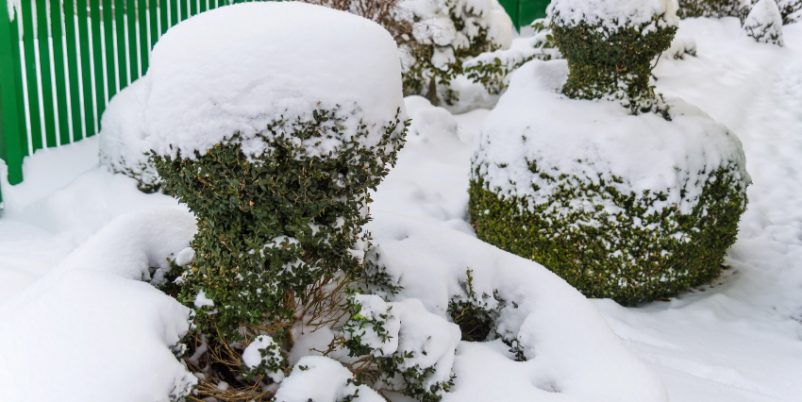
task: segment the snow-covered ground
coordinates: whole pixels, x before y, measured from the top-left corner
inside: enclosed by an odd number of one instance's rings
[[[400,274],[406,285],[403,295],[420,299],[430,311],[441,313],[455,284],[449,281],[455,271],[473,268],[482,281],[527,301],[534,318],[525,323],[539,339],[530,362],[518,363],[504,357],[504,345],[461,343],[455,365],[457,379],[452,401],[602,401],[616,389],[629,391],[620,400],[660,400],[663,390],[647,370],[636,372],[638,364],[605,333],[604,320],[632,352],[653,369],[675,402],[800,401],[802,390],[802,196],[802,24],[785,27],[786,49],[760,45],[742,35],[737,21],[683,20],[680,35],[697,41],[698,57],[661,61],[655,73],[660,90],[697,105],[733,130],[742,140],[754,185],[749,189],[750,205],[742,220],[739,239],[728,256],[729,269],[713,286],[699,289],[669,302],[658,302],[637,308],[624,308],[608,300],[593,300],[594,308],[538,267],[475,240],[466,213],[470,158],[487,111],[479,110],[454,117],[416,97],[406,99],[414,123],[398,164],[375,194],[370,228],[390,270]],[[137,280],[140,269],[183,247],[191,230],[185,217],[175,201],[166,196],[140,194],[131,179],[110,174],[97,167],[97,143],[95,139],[55,150],[41,152],[26,161],[26,182],[16,187],[3,186],[7,208],[0,222],[0,398],[10,390],[10,399],[24,391],[29,399],[56,390],[69,400],[98,401],[125,384],[103,383],[106,378],[128,378],[141,393],[116,400],[155,400],[152,392],[168,386],[158,380],[181,374],[170,354],[156,355],[159,361],[143,361],[141,356],[171,345],[182,328],[170,325],[187,313],[182,307]],[[70,370],[118,371],[122,376],[97,376],[76,384]],[[521,274],[521,284],[537,279],[543,282],[528,290],[504,280],[515,269],[538,271]],[[632,375],[631,384],[603,384],[618,374]],[[60,374],[43,379],[30,361],[52,364],[42,372]],[[159,245],[153,255],[137,254],[137,245]],[[125,213],[151,210],[105,226]],[[95,272],[106,264],[109,272]],[[175,229],[150,231],[148,227]]]

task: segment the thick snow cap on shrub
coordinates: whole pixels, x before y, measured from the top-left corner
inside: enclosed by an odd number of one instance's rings
[[[127,175],[136,179],[141,189],[146,190],[152,190],[159,186],[160,181],[157,173],[148,161],[148,154],[150,150],[148,140],[148,134],[144,127],[143,114],[150,86],[146,77],[136,81],[121,91],[111,99],[102,117],[99,138],[99,145],[100,163],[113,172]]]
[[[602,26],[608,29],[631,27],[640,27],[653,21],[655,17],[662,16],[659,20],[660,27],[667,26],[674,26],[678,24],[676,0],[554,0],[549,7],[549,13],[552,17],[554,23],[564,26],[575,26],[583,23],[592,26]]]
[[[533,61],[523,67],[514,75],[511,87],[488,118],[483,130],[476,159],[482,178],[496,194],[511,197],[528,197],[533,204],[541,203],[549,193],[550,182],[542,180],[530,170],[529,161],[537,160],[542,171],[557,167],[562,174],[604,178],[623,192],[641,193],[647,190],[666,189],[668,197],[655,207],[662,208],[678,206],[685,214],[692,209],[705,181],[699,172],[707,172],[736,161],[743,178],[747,179],[744,154],[738,139],[700,110],[677,99],[669,99],[672,120],[668,121],[658,114],[633,115],[613,102],[576,100],[560,95],[559,90],[566,79],[567,65],[563,60],[546,62]],[[612,180],[612,175],[626,179],[622,184]],[[683,187],[688,192],[681,195]]]
[[[753,38],[758,42],[762,43],[773,44],[780,46],[784,46],[783,35],[783,19],[779,8],[775,0],[759,0],[752,9],[743,24],[743,28],[747,35]]]
[[[269,123],[281,117],[293,120],[297,117],[311,117],[312,111],[340,106],[344,112],[357,113],[368,126],[381,126],[394,119],[402,104],[400,64],[395,43],[389,33],[374,22],[348,13],[302,3],[256,2],[224,7],[198,15],[169,30],[154,48],[148,75],[151,86],[144,115],[151,148],[159,155],[174,156],[179,151],[183,157],[192,158],[195,152],[202,153],[236,133],[243,139],[243,152],[255,156],[264,151],[259,141],[247,142],[255,133],[264,131]],[[325,154],[342,142],[335,137],[308,145],[310,154]],[[369,147],[379,140],[382,130],[372,130],[377,134],[364,139]],[[354,130],[340,130],[345,136]]]

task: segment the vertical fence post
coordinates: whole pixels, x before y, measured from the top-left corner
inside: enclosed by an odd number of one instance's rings
[[[8,181],[12,184],[16,184],[22,181],[22,159],[27,152],[24,148],[26,134],[22,106],[22,85],[20,71],[18,20],[15,9],[13,18],[10,14],[6,0],[0,0],[0,156],[8,166]],[[2,204],[2,195],[0,195],[0,204]]]

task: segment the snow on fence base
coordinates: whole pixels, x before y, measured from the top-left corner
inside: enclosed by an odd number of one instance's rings
[[[23,159],[40,149],[62,146],[95,135],[99,130],[100,118],[111,97],[144,74],[148,67],[151,48],[168,28],[199,13],[218,7],[255,0],[0,0],[0,17],[0,127],[0,157],[8,166],[8,183],[17,184],[23,180]]]

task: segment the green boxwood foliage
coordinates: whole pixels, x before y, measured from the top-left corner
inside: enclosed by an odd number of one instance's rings
[[[364,145],[365,138],[372,135],[367,125],[359,123],[355,131],[346,136],[346,123],[353,124],[354,117],[338,108],[317,110],[306,118],[274,120],[262,133],[251,138],[264,141],[266,150],[255,158],[242,152],[242,138],[235,135],[201,155],[176,156],[153,155],[153,161],[164,182],[164,190],[176,196],[197,215],[198,232],[191,244],[197,255],[181,276],[180,300],[188,305],[198,307],[197,299],[201,293],[215,305],[196,308],[195,324],[202,333],[219,335],[224,340],[238,340],[244,327],[261,325],[266,322],[279,323],[292,319],[296,306],[309,301],[316,284],[325,283],[340,275],[357,277],[365,273],[364,249],[369,239],[361,227],[370,219],[364,211],[369,201],[368,190],[374,188],[386,174],[403,142],[406,125],[398,117],[385,125],[379,142],[369,147]],[[332,138],[342,139],[342,143],[335,151],[321,155],[311,154],[306,144]]]
[[[677,207],[662,209],[652,207],[655,203],[665,200],[665,192],[622,193],[612,184],[596,178],[547,174],[533,164],[530,168],[534,174],[557,186],[547,200],[531,209],[529,199],[500,196],[488,189],[485,182],[475,174],[470,186],[470,215],[478,237],[503,249],[539,262],[548,267],[588,297],[611,298],[624,305],[633,305],[675,295],[691,287],[709,282],[719,274],[725,253],[736,239],[739,218],[746,206],[745,185],[739,174],[740,170],[733,164],[708,173],[701,197],[691,212],[684,215]],[[592,211],[581,211],[570,206],[578,200],[596,203],[600,198],[618,207],[618,212],[612,212],[600,206]]]
[[[466,61],[462,67],[463,73],[468,80],[482,85],[490,95],[500,95],[508,86],[511,74],[521,66],[532,60],[536,59],[545,61],[562,57],[555,45],[553,36],[546,20],[540,19],[532,22],[533,35],[529,40],[531,47],[523,49],[518,48],[502,49],[483,53]]]
[[[679,5],[678,14],[681,18],[702,17],[722,18],[723,17],[736,17],[742,20],[746,17],[750,10],[751,5],[751,1],[737,0],[679,0]]]
[[[664,15],[656,15],[649,21],[639,25],[625,24],[619,27],[614,27],[603,24],[591,24],[583,22],[578,24],[562,24],[559,13],[555,11],[552,22],[553,38],[562,55],[568,60],[570,73],[562,92],[573,99],[594,99],[605,98],[619,100],[634,113],[656,111],[666,112],[661,98],[655,91],[651,81],[651,72],[655,58],[669,48],[677,27],[665,24]]]
[[[450,19],[457,33],[450,43],[438,43],[434,41],[421,41],[413,35],[405,33],[396,38],[403,52],[408,57],[404,57],[403,86],[405,95],[420,95],[426,97],[433,105],[452,104],[458,101],[458,94],[450,88],[451,81],[464,72],[463,66],[464,62],[483,53],[494,51],[501,47],[489,36],[489,28],[481,10],[477,10],[465,1],[459,0],[446,0]],[[425,16],[414,16],[415,22],[420,22]]]

